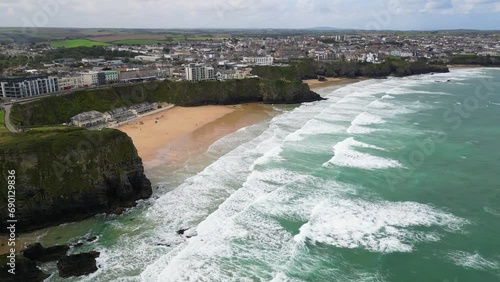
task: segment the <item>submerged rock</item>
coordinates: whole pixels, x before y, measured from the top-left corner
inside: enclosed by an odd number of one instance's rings
[[[57,265],[59,272],[59,276],[65,278],[76,276],[77,277],[93,273],[98,270],[97,265],[96,259],[100,254],[97,252],[92,252],[88,253],[85,253],[63,257],[58,261]]]

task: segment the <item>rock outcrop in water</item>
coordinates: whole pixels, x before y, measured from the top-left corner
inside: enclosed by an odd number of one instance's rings
[[[53,246],[48,248],[44,248],[40,243],[35,243],[28,246],[23,252],[23,256],[27,258],[35,261],[44,262],[57,261],[62,257],[66,255],[67,251],[69,250],[69,246],[65,245]]]
[[[66,278],[76,276],[81,276],[90,274],[98,270],[96,263],[96,259],[100,254],[97,252],[92,252],[90,253],[86,253],[68,256],[65,256],[58,261],[57,265],[59,272],[59,276]]]
[[[50,276],[50,275],[43,272],[38,268],[36,262],[32,260],[26,258],[22,256],[16,256],[15,267],[15,274],[8,273],[8,270],[11,269],[7,264],[8,261],[7,254],[3,255],[0,255],[0,281],[5,282],[41,282]]]
[[[16,207],[15,218],[17,219],[16,232],[28,231],[67,222],[79,220],[104,212],[111,212],[117,208],[134,206],[137,200],[149,198],[152,193],[151,183],[145,176],[142,162],[130,138],[125,134],[116,130],[89,131],[80,129],[66,129],[42,132],[19,134],[3,134],[0,139],[0,169],[4,172],[14,170],[16,178],[15,191]],[[0,206],[6,207],[8,203],[6,177],[2,176],[0,183]],[[6,232],[6,223],[9,216],[6,208],[0,210],[0,232]]]

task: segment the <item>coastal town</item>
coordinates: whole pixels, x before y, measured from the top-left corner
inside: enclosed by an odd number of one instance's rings
[[[290,62],[296,60],[309,60],[321,62],[360,62],[370,64],[379,64],[393,58],[410,62],[429,61],[447,63],[454,56],[460,55],[482,57],[494,57],[500,54],[500,46],[497,33],[467,33],[413,34],[397,33],[375,34],[317,32],[312,35],[275,35],[271,37],[262,37],[252,36],[210,39],[206,38],[150,44],[111,44],[104,46],[62,48],[43,43],[8,43],[4,42],[0,44],[0,67],[0,102],[5,105],[26,101],[32,101],[43,97],[64,95],[79,90],[96,89],[157,81],[215,81],[238,80],[259,77],[251,72],[257,66],[286,66]],[[143,103],[127,107],[117,108],[104,113],[93,111],[79,113],[68,121],[70,125],[92,129],[107,127],[115,127],[137,119],[141,116],[172,105],[160,105],[156,103]],[[65,57],[66,53],[74,55]]]
[[[239,281],[286,281],[307,282],[384,281],[500,282],[500,271],[500,191],[498,186],[500,89],[500,1],[478,0],[270,1],[214,0],[208,1],[130,0],[124,1],[0,0],[0,168],[0,282],[129,281],[160,282]]]
[[[159,80],[185,81],[202,81],[244,79],[254,77],[251,69],[255,66],[285,65],[292,60],[309,59],[319,61],[333,61],[364,62],[376,64],[383,62],[389,58],[398,58],[408,61],[429,60],[447,63],[451,57],[458,55],[489,56],[496,57],[500,52],[499,34],[493,33],[421,33],[410,34],[404,33],[351,34],[338,32],[313,35],[227,38],[182,41],[137,45],[116,44],[92,48],[97,49],[94,56],[86,56],[77,52],[78,57],[61,57],[65,52],[60,52],[58,58],[50,60],[50,55],[61,50],[48,44],[40,43],[1,43],[0,48],[0,70],[1,100],[7,101],[69,91]]]

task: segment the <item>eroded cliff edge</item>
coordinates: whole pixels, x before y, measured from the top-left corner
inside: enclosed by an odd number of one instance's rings
[[[137,200],[149,198],[152,193],[151,183],[144,174],[143,164],[130,138],[120,131],[108,129],[97,131],[89,131],[81,129],[65,129],[19,134],[3,134],[0,138],[0,167],[2,176],[0,180],[0,215],[1,219],[0,232],[6,232],[6,223],[8,218],[7,205],[8,201],[7,182],[7,172],[14,170],[16,178],[15,188],[17,231],[28,231],[62,223],[83,219],[101,213],[134,206]]]

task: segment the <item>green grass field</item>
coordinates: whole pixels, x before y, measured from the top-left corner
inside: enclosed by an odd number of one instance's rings
[[[9,132],[9,130],[5,127],[4,120],[4,113],[5,115],[4,111],[0,111],[0,134]]]
[[[141,45],[158,44],[162,44],[166,42],[161,40],[143,39],[129,39],[127,40],[123,40],[115,41],[111,42],[114,44],[133,45]]]
[[[187,41],[202,41],[207,40],[220,41],[224,39],[220,37],[215,37],[199,36],[187,35],[189,36],[179,35],[175,35],[171,34],[173,35],[166,35],[167,40],[174,41],[186,41],[187,38]]]
[[[50,131],[67,130],[73,127],[65,126],[43,126],[39,127],[35,127],[29,128],[29,131],[32,132],[45,132]]]
[[[99,46],[109,46],[112,44],[101,42],[88,40],[86,39],[72,39],[70,40],[58,41],[50,43],[51,46],[55,47],[60,48],[64,47],[65,48],[88,47]]]

